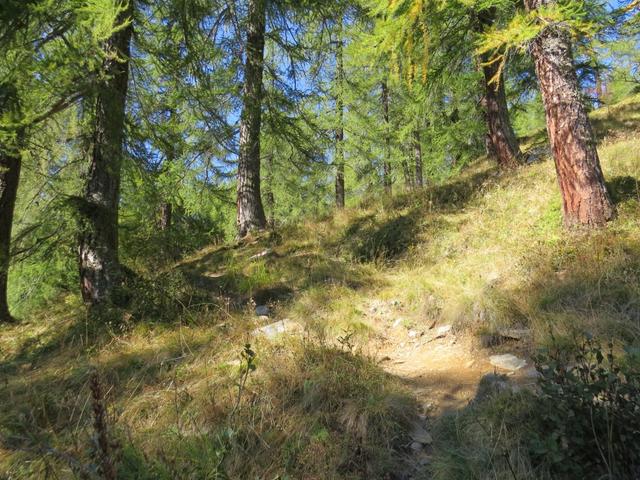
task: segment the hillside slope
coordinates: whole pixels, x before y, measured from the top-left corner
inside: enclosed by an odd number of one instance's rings
[[[96,477],[105,461],[118,465],[119,478],[466,478],[515,469],[521,478],[534,478],[526,459],[514,465],[497,465],[483,449],[457,473],[451,473],[450,431],[436,426],[443,415],[463,411],[478,393],[482,377],[494,371],[489,355],[511,352],[528,361],[540,347],[570,343],[583,331],[612,342],[616,351],[640,346],[640,97],[592,115],[602,141],[599,148],[605,174],[620,214],[608,228],[589,234],[563,231],[553,162],[544,155],[543,133],[527,140],[535,162],[503,175],[489,161],[480,159],[453,181],[385,199],[363,201],[359,207],[278,230],[240,245],[212,246],[162,271],[149,273],[133,289],[131,308],[113,314],[104,328],[89,324],[76,297],[66,298],[23,323],[0,331],[0,473],[7,478],[42,478],[55,472],[57,478]],[[91,410],[108,406],[107,427],[94,427]],[[527,339],[504,341],[500,332],[506,329],[527,330]],[[94,440],[102,432],[117,442],[106,454]],[[255,331],[274,322],[287,333],[271,337]],[[533,383],[530,369],[513,376],[521,384]]]

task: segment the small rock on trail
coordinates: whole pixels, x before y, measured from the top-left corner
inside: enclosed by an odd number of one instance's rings
[[[283,319],[285,320],[278,321],[253,330],[252,335],[256,336],[261,335],[267,338],[272,339],[276,337],[281,334],[288,333],[293,333],[297,332],[301,330],[301,326],[297,323],[288,319]]]
[[[516,371],[526,366],[527,364],[526,360],[519,358],[514,355],[510,354],[504,354],[502,355],[494,355],[490,357],[490,362],[493,366],[507,370]]]

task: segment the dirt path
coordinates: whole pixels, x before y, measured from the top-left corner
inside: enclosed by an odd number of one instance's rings
[[[366,306],[366,316],[376,332],[372,343],[377,352],[380,364],[387,372],[400,378],[413,392],[422,412],[420,423],[416,425],[415,433],[407,461],[408,471],[402,478],[428,478],[426,465],[431,461],[431,432],[434,419],[444,414],[464,409],[476,397],[481,380],[484,376],[497,373],[507,375],[512,384],[520,386],[533,384],[531,362],[527,360],[527,367],[516,372],[498,369],[491,364],[489,351],[477,347],[472,338],[458,334],[448,325],[410,326],[397,315],[402,310],[398,303],[375,301]]]

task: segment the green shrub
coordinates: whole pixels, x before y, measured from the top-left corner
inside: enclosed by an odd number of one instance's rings
[[[637,478],[640,473],[640,374],[630,368],[619,365],[614,357],[612,344],[606,352],[597,341],[587,337],[579,346],[572,367],[560,350],[540,355],[536,359],[537,368],[541,376],[538,383],[541,392],[536,404],[535,424],[532,432],[530,447],[534,460],[548,465],[555,478]]]

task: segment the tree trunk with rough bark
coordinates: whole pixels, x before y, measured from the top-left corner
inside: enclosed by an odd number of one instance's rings
[[[487,149],[496,159],[500,167],[506,169],[515,167],[520,163],[521,153],[519,143],[510,122],[503,76],[499,69],[499,62],[490,63],[491,59],[491,54],[484,54],[480,56],[483,73],[485,94],[482,101],[488,129],[488,145]],[[496,13],[495,7],[479,11],[477,17],[478,23],[477,28],[478,32],[482,33],[492,26],[495,21]]]
[[[412,169],[410,167],[409,160],[411,156],[410,148],[405,148],[403,154],[401,165],[403,171],[403,175],[404,179],[405,189],[407,192],[412,190],[414,186],[414,181]]]
[[[118,24],[129,22],[127,26],[116,31],[104,45],[108,55],[103,65],[104,79],[99,81],[92,99],[93,129],[90,141],[90,161],[85,180],[84,194],[80,204],[80,219],[78,248],[81,290],[84,301],[92,307],[113,301],[113,292],[120,282],[122,274],[118,256],[118,215],[124,134],[126,101],[128,85],[130,45],[132,34],[131,18],[133,7],[131,0],[117,20]]]
[[[342,17],[339,21],[337,45],[336,48],[336,75],[337,89],[336,102],[337,124],[335,136],[335,162],[336,170],[335,185],[336,207],[340,209],[345,207],[344,150],[344,97],[343,93],[344,89],[344,68],[343,49],[342,26]]]
[[[237,187],[237,226],[239,238],[243,238],[252,231],[266,229],[266,220],[261,197],[260,184],[260,150],[261,110],[263,91],[262,87],[263,75],[266,19],[266,0],[249,0],[248,13],[248,26],[246,46],[246,57],[244,75],[243,100],[243,108],[241,113]]]
[[[392,191],[392,177],[391,162],[390,128],[389,105],[389,89],[386,80],[381,83],[381,98],[383,109],[385,148],[383,166],[383,185],[386,194],[391,195]]]
[[[266,186],[265,198],[267,210],[269,213],[268,220],[268,224],[271,229],[275,228],[275,202],[274,183],[273,178],[274,174],[273,169],[274,168],[273,161],[273,153],[269,153],[266,159],[266,176],[265,180]]]
[[[563,202],[563,209],[565,226],[583,225],[588,226],[601,226],[616,216],[615,208],[607,191],[596,147],[596,140],[587,113],[573,62],[572,46],[569,32],[561,25],[550,24],[534,39],[531,49],[545,109],[547,128],[550,140]],[[526,0],[526,7],[530,10],[555,3],[555,0]]]
[[[420,132],[416,129],[413,134],[413,150],[414,154],[415,174],[415,186],[419,189],[423,188],[424,184],[423,169],[422,146],[421,145]]]
[[[162,202],[160,205],[159,219],[158,224],[160,231],[166,231],[171,228],[172,220],[172,204],[168,202]]]
[[[19,150],[20,132],[15,137],[9,135],[3,136],[0,140],[0,323],[8,323],[14,320],[10,314],[7,297],[8,279],[8,274],[10,263],[10,250],[12,225],[21,167],[21,160]],[[12,86],[0,84],[0,116],[18,108],[17,93]]]

